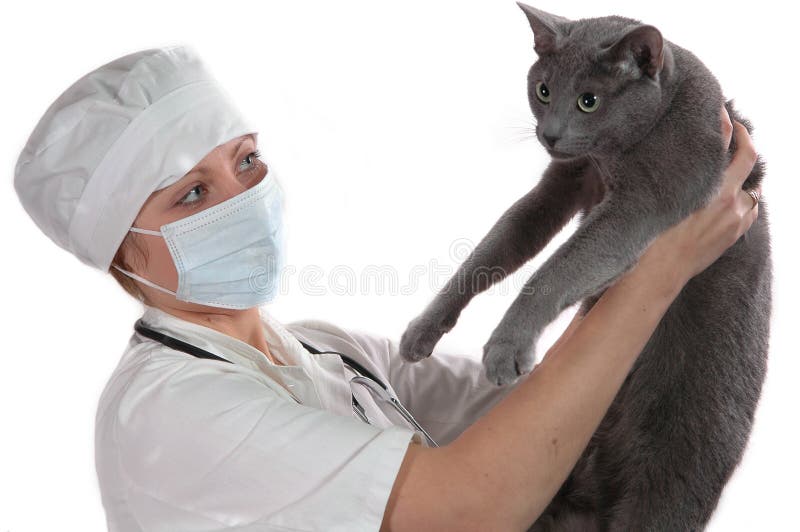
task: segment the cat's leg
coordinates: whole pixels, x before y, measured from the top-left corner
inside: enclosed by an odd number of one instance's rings
[[[609,479],[605,493],[610,497],[605,506],[604,529],[610,532],[644,531],[655,532],[676,530],[685,531],[700,531],[704,529],[716,506],[725,484],[730,477],[742,453],[749,426],[745,423],[733,421],[734,429],[721,429],[717,419],[706,419],[702,416],[683,415],[682,403],[691,402],[701,405],[706,404],[705,398],[688,395],[679,398],[665,397],[658,399],[658,406],[651,409],[652,420],[620,435],[625,438],[625,445],[615,440],[616,447],[606,451],[612,458],[604,463],[613,465],[608,469],[617,471],[615,478]],[[733,418],[739,414],[733,407],[731,412],[723,415]],[[668,352],[658,352],[658,356],[673,355]],[[705,353],[692,353],[691,356],[703,356]]]
[[[658,213],[645,207],[644,201],[634,201],[626,197],[610,195],[591,211],[577,231],[531,276],[484,346],[483,360],[487,378],[498,385],[506,384],[531,371],[535,361],[535,343],[543,329],[566,308],[608,286],[635,264],[642,252],[659,233],[677,221],[678,215]]]
[[[460,313],[474,296],[507,276],[540,251],[588,201],[598,194],[599,178],[594,174],[587,178],[587,172],[594,172],[585,158],[568,161],[552,161],[535,187],[511,206],[499,219],[462,264],[456,273],[438,293],[421,314],[410,322],[400,341],[399,353],[407,361],[417,361],[429,356],[439,339],[454,326]]]
[[[589,512],[574,511],[557,516],[546,516],[535,523],[529,528],[527,532],[600,532],[601,525],[597,515]]]
[[[580,498],[581,487],[576,489],[570,485],[569,479],[545,510],[529,528],[526,532],[600,532],[603,528],[600,514],[583,500],[574,500]]]
[[[528,532],[598,532],[602,529],[600,515],[597,510],[599,498],[598,496],[597,475],[594,464],[594,455],[596,448],[596,437],[593,437],[572,471],[548,506],[528,530]]]
[[[772,274],[767,221],[760,216],[750,228],[750,240],[741,240],[726,250],[722,257],[690,280],[667,311],[645,347],[615,402],[625,417],[606,433],[596,455],[599,470],[617,472],[602,486],[601,493],[608,497],[600,505],[608,510],[608,531],[646,530],[703,530],[711,517],[725,486],[745,452],[766,374],[769,343]]]

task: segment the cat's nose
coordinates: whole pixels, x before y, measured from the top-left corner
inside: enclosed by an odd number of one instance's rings
[[[546,142],[550,148],[554,147],[554,146],[556,142],[560,137],[558,136],[543,134],[543,136]]]

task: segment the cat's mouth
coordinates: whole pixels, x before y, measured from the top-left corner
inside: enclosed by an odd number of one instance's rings
[[[563,152],[546,147],[546,149],[551,156],[552,157],[558,159],[571,159],[576,157],[579,155]]]

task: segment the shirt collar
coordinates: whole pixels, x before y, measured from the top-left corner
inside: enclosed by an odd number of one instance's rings
[[[304,404],[320,404],[340,413],[349,412],[350,404],[349,386],[344,379],[344,370],[338,355],[322,354],[311,354],[290,331],[263,307],[258,307],[268,346],[272,355],[287,365],[275,365],[264,353],[247,343],[217,330],[185,320],[153,306],[143,304],[145,309],[141,319],[149,327],[194,345],[230,361],[263,373],[283,385],[293,384],[291,391]],[[331,372],[340,376],[341,382],[334,381],[330,376]],[[297,385],[305,381],[309,386]]]
[[[154,329],[161,331],[232,361],[251,367],[266,368],[306,367],[313,356],[287,328],[275,318],[263,307],[258,308],[265,334],[266,340],[272,355],[287,366],[275,365],[264,353],[247,343],[215,329],[188,321],[155,307],[144,304],[145,309],[141,320]],[[231,354],[235,360],[231,360]]]

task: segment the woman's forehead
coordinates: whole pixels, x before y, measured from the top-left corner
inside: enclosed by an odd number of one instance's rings
[[[209,165],[209,160],[213,158],[214,152],[219,151],[225,157],[234,158],[242,145],[250,140],[253,144],[257,141],[254,133],[250,133],[230,140],[216,147],[183,176],[198,172],[203,172]]]
[[[199,174],[203,174],[213,166],[212,162],[217,158],[213,157],[215,152],[221,152],[223,159],[236,157],[242,145],[246,143],[257,144],[257,133],[249,133],[232,139],[216,147],[212,150],[191,169],[185,174],[179,180],[164,188],[154,191],[149,198],[148,202],[153,200],[162,195],[166,195],[177,188],[181,187],[187,180]]]

